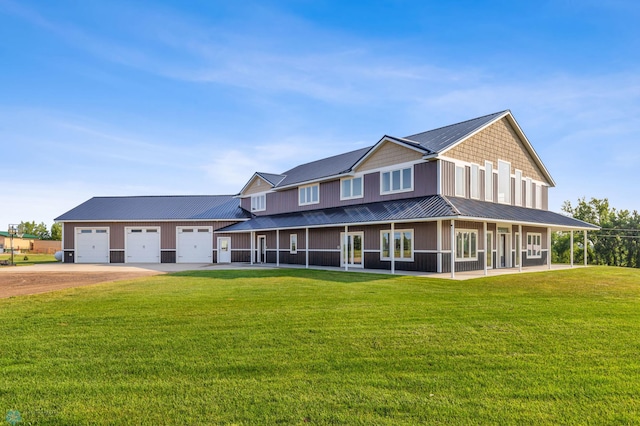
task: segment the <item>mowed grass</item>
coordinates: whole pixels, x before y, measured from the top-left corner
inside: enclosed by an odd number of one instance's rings
[[[461,282],[423,278],[317,271],[291,270],[190,272],[68,290],[50,294],[0,300],[0,328],[3,340],[0,350],[0,415],[16,409],[27,424],[390,424],[640,424],[640,270],[597,267],[564,271],[503,276]]]
[[[57,262],[55,259],[54,255],[44,254],[23,254],[14,253],[14,263],[18,266],[24,266],[31,265],[39,263],[53,263]],[[5,253],[0,255],[0,261],[5,260],[11,260],[11,253]],[[27,260],[24,258],[27,257]]]

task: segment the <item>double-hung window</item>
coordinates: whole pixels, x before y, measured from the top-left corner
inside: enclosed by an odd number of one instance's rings
[[[470,186],[470,194],[471,198],[476,199],[480,199],[480,169],[478,165],[472,163],[471,167]]]
[[[300,206],[304,205],[315,204],[319,203],[319,184],[315,184],[313,185],[305,186],[299,188],[299,204]]]
[[[531,208],[532,206],[532,182],[531,178],[526,178],[525,193],[525,195],[526,207]]]
[[[511,174],[510,176],[511,167],[510,163],[498,160],[498,203],[511,204]]]
[[[465,179],[464,166],[456,166],[456,197],[463,197],[466,195],[465,190]]]
[[[391,239],[392,231],[381,231],[381,260],[391,260],[391,249],[393,252],[394,260],[401,261],[413,261],[413,248],[414,242],[412,229],[405,230],[395,230],[393,234],[393,239]]]
[[[538,209],[542,209],[542,187],[539,183],[535,185],[536,190],[535,195],[535,208]]]
[[[456,231],[456,249],[455,253],[457,261],[472,261],[478,259],[477,254],[478,230],[469,230],[461,229]]]
[[[266,210],[266,194],[259,194],[261,195],[257,195],[251,196],[251,211],[262,211]]]
[[[493,164],[489,161],[485,161],[485,201],[493,201]]]
[[[363,176],[358,176],[360,177],[346,178],[341,180],[341,200],[354,199],[363,197]]]
[[[527,258],[541,258],[541,233],[527,233]]]
[[[413,166],[401,169],[393,170],[381,172],[381,194],[386,194],[390,193],[411,191],[413,188]]]
[[[515,185],[514,190],[515,198],[514,203],[517,207],[522,205],[522,173],[520,170],[516,170],[515,173]]]

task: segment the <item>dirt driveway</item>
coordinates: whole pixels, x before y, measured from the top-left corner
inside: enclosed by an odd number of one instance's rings
[[[40,264],[31,266],[5,267],[0,267],[0,298],[24,295],[44,293],[67,288],[84,286],[99,283],[127,280],[183,270],[206,268],[208,265],[139,265],[134,266],[116,265],[85,265],[52,263],[54,264]]]

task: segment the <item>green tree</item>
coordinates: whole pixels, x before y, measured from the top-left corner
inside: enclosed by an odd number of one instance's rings
[[[43,221],[37,225],[35,221],[27,222],[22,221],[18,228],[20,233],[25,234],[29,234],[34,235],[43,240],[50,239],[51,237],[46,225]]]
[[[60,223],[55,223],[51,226],[50,239],[52,240],[61,241],[62,239],[62,224]]]

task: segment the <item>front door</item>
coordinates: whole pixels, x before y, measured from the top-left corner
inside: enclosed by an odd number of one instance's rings
[[[231,237],[219,237],[217,246],[218,248],[218,254],[217,263],[231,263]]]
[[[262,235],[263,236],[258,236],[258,244],[257,263],[266,263],[266,236]]]
[[[363,267],[363,232],[356,232],[354,233],[346,233],[346,239],[344,233],[341,234],[342,258],[342,266],[357,267]]]
[[[506,268],[510,267],[510,259],[509,252],[510,254],[509,246],[509,242],[510,234],[499,234],[498,243],[498,268]]]

